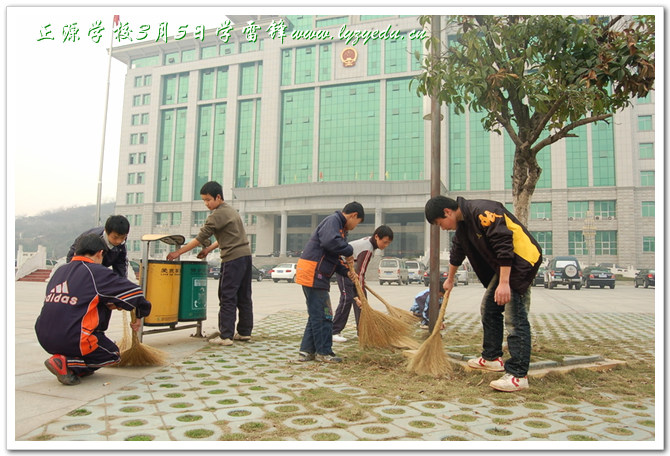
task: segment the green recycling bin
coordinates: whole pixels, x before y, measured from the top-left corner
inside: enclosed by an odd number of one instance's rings
[[[180,291],[179,300],[178,321],[189,321],[206,320],[207,280],[207,261],[181,261]]]

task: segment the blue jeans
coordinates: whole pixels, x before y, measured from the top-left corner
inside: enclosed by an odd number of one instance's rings
[[[305,295],[308,313],[308,319],[299,351],[313,354],[332,355],[332,341],[333,319],[331,304],[328,290],[302,286]]]
[[[494,360],[503,355],[502,346],[505,328],[507,329],[508,335],[507,340],[510,357],[505,363],[505,371],[517,377],[523,377],[527,375],[530,362],[531,346],[531,332],[527,312],[530,305],[530,287],[523,295],[512,289],[510,302],[503,306],[499,306],[494,300],[495,292],[499,282],[498,276],[494,276],[486,290],[481,303],[481,314],[483,329],[483,348],[481,356],[486,360]]]

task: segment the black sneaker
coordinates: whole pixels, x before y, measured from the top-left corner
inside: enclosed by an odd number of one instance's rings
[[[338,363],[342,362],[342,358],[339,357],[334,354],[326,355],[317,354],[315,358],[317,361],[327,363]]]
[[[44,364],[50,372],[56,376],[59,382],[65,385],[75,385],[80,383],[80,379],[67,367],[66,358],[62,355],[54,355],[45,361]]]
[[[315,359],[315,354],[301,351],[299,353],[298,361],[303,362],[311,361]]]

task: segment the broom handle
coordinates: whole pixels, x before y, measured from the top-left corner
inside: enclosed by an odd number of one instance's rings
[[[378,299],[387,307],[391,307],[389,303],[386,301],[379,295],[374,291],[366,284],[365,287],[365,289]]]
[[[451,289],[445,293],[442,301],[437,320],[432,331],[431,336],[435,334],[439,333],[441,324],[444,318],[445,313],[449,296]]]
[[[361,285],[355,272],[355,270],[353,264],[349,263],[348,262],[348,267],[351,272],[356,276],[353,281],[356,287],[357,292],[358,296],[361,301],[365,299],[367,302],[367,300],[363,291]]]

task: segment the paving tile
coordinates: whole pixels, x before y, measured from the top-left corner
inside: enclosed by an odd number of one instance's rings
[[[468,426],[468,432],[479,435],[483,440],[504,441],[527,440],[532,434],[527,430],[519,427],[516,423],[507,425],[491,422],[487,423],[482,423],[472,426]]]
[[[406,436],[407,431],[391,423],[381,423],[377,422],[375,423],[369,423],[350,426],[347,430],[355,435],[358,439],[369,440],[375,440],[398,439]]]

